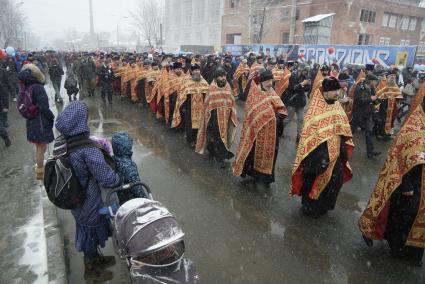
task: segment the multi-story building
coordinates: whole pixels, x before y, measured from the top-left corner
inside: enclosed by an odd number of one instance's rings
[[[328,17],[332,17],[329,44],[359,44],[366,45],[370,44],[397,45],[419,45],[421,31],[425,32],[425,8],[419,7],[421,0],[310,0],[296,1],[295,17],[291,17],[292,4],[294,1],[289,0],[273,1],[262,1],[266,10],[264,25],[266,32],[261,42],[268,43],[290,43],[290,22],[294,20],[295,28],[293,43],[304,43],[305,19],[326,14],[335,14]],[[252,29],[252,22],[249,15],[257,15],[260,13],[252,10],[254,0],[228,0],[225,4],[222,29],[222,43],[253,43],[253,33],[258,32]]]
[[[327,35],[321,39],[320,43],[362,45],[425,45],[425,5],[420,0],[292,0],[166,0],[164,24],[166,46],[193,45],[205,45],[218,46],[226,44],[244,44],[257,43],[259,38],[262,43],[278,44],[295,43],[301,44],[312,39],[304,31],[310,32],[313,21],[318,18],[323,22],[315,31],[326,30]],[[328,14],[329,19],[323,18],[323,14]],[[295,1],[296,9],[292,8]],[[291,23],[294,29],[291,33]]]
[[[165,0],[163,26],[164,24],[164,36],[165,42],[164,47],[170,49],[174,49],[182,45],[197,45],[220,46],[221,42],[221,32],[222,16],[224,9],[224,0]]]

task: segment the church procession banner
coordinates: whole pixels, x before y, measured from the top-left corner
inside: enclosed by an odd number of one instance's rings
[[[254,45],[224,45],[223,52],[230,52],[234,55],[244,55],[250,52],[259,53],[270,55],[275,57],[282,56],[287,60],[301,60],[312,64],[317,63],[321,64],[326,63],[330,63],[335,59],[341,67],[347,64],[362,64],[377,63],[386,67],[393,65],[402,66],[413,66],[414,63],[417,46],[373,46],[351,45],[277,45],[258,44]]]

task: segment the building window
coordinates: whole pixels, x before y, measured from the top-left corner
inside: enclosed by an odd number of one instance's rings
[[[300,10],[298,9],[296,9],[296,20],[298,21],[300,17]]]
[[[289,44],[289,32],[283,32],[282,35],[282,43],[285,44]]]
[[[386,13],[385,12],[383,16],[382,25],[383,27],[387,27],[388,25],[389,20],[390,16],[390,15]]]
[[[388,27],[393,28],[395,28],[397,24],[397,17],[398,19],[397,15],[392,15],[394,14],[390,15],[389,21],[388,23]]]
[[[391,39],[387,37],[380,37],[379,45],[387,46],[390,45],[390,41]]]
[[[359,34],[358,41],[358,45],[368,45],[372,44],[373,36],[369,34]]]
[[[408,46],[410,44],[410,40],[401,40],[400,43],[401,46]]]
[[[226,37],[226,44],[241,44],[241,34],[239,33],[237,34],[227,34]]]
[[[405,16],[403,16],[401,20],[401,29],[404,30],[408,30],[409,26],[409,17]]]
[[[288,20],[290,17],[290,8],[283,8],[282,11],[281,16],[281,20],[284,21]]]
[[[361,11],[360,21],[363,22],[371,23],[375,23],[376,13],[376,12],[363,9]]]
[[[416,30],[417,18],[412,17],[410,20],[409,26],[409,30],[411,31],[415,31]]]
[[[425,53],[425,42],[419,42],[418,48],[417,52],[420,53]]]
[[[230,0],[230,8],[235,8],[236,6],[236,0]]]

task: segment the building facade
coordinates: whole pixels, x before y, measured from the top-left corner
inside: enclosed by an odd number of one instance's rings
[[[165,0],[164,7],[164,17],[163,21],[164,33],[164,48],[168,50],[174,50],[183,45],[196,45],[221,46],[221,30],[222,18],[224,9],[223,5],[225,0]]]
[[[263,27],[267,30],[261,42],[274,44],[281,43],[285,44],[290,42],[290,29],[291,21],[295,22],[295,29],[293,43],[304,44],[304,25],[302,21],[308,18],[324,14],[334,13],[331,30],[330,44],[393,45],[418,45],[422,41],[425,30],[425,8],[419,7],[421,0],[309,0],[297,1],[295,17],[291,15],[293,0],[266,0],[262,1],[250,0],[227,0],[224,6],[224,10],[222,30],[222,44],[240,43],[245,44],[253,43],[252,36],[256,31],[249,19],[258,15],[258,8],[252,3],[261,2],[266,9],[266,14]]]
[[[368,45],[418,45],[425,51],[425,3],[421,4],[421,0],[254,0],[165,0],[163,25],[164,27],[165,49],[176,49],[183,45],[201,45],[217,47],[227,44],[250,44],[255,43],[284,44],[292,43],[303,44],[311,31],[311,22],[305,20],[328,14],[333,14],[332,18],[322,21],[325,25],[315,30],[326,29],[326,42],[331,44]],[[296,2],[296,10],[292,4]],[[291,23],[293,28],[291,33]]]

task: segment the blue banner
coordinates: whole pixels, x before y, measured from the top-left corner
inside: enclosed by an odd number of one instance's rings
[[[301,60],[312,64],[317,63],[321,64],[326,63],[331,63],[335,59],[340,66],[347,64],[359,64],[363,65],[373,63],[377,63],[387,68],[392,65],[403,66],[413,66],[415,57],[416,46],[372,46],[350,45],[259,45],[225,45],[224,52],[230,52],[234,55],[244,55],[249,52],[268,54],[276,57],[281,55],[288,60]]]

